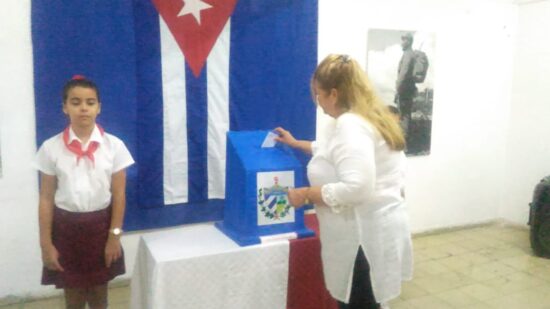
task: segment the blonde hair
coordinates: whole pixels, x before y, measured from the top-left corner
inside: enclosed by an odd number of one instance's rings
[[[403,150],[405,147],[405,141],[402,129],[399,124],[391,115],[376,93],[366,75],[357,62],[346,55],[339,55],[331,54],[324,59],[318,66],[312,78],[312,90],[314,81],[323,90],[329,92],[333,89],[337,90],[338,97],[337,106],[343,110],[351,112],[360,115],[373,125],[392,150]]]

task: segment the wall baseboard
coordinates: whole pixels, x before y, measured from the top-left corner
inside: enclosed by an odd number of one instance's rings
[[[426,236],[458,231],[463,230],[494,225],[504,227],[509,227],[517,229],[528,230],[530,226],[521,224],[515,223],[502,219],[494,219],[491,220],[470,224],[453,226],[449,227],[444,227],[425,230],[412,233],[412,237],[415,238]]]

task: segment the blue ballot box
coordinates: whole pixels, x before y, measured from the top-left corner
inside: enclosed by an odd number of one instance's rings
[[[289,188],[304,186],[302,165],[287,146],[278,144],[274,147],[262,148],[262,144],[269,131],[230,131],[227,135],[226,176],[226,187],[224,213],[224,220],[216,223],[217,227],[241,246],[250,245],[260,243],[262,239],[292,236],[300,238],[314,235],[314,232],[305,227],[303,209],[296,209],[290,206],[287,193]]]

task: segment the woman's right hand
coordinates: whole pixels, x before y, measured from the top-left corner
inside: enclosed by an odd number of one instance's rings
[[[302,187],[300,188],[292,188],[288,190],[288,196],[290,205],[294,207],[295,208],[299,208],[303,207],[307,202],[308,204],[308,198],[309,187]]]
[[[288,145],[292,147],[296,147],[297,141],[290,132],[281,127],[278,127],[273,130],[278,134],[278,137],[275,137],[275,140],[284,144]]]
[[[59,254],[57,250],[54,245],[49,245],[49,246],[42,248],[42,257],[43,263],[46,268],[50,270],[59,271],[64,271],[63,267],[60,265],[59,260]]]

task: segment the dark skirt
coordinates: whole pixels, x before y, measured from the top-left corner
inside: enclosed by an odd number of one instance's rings
[[[44,267],[41,282],[44,286],[53,284],[58,288],[86,288],[104,284],[117,276],[125,273],[124,252],[120,258],[113,262],[109,268],[105,266],[105,248],[109,233],[112,207],[97,211],[83,213],[71,212],[55,207],[54,208],[52,227],[52,241],[59,253],[59,263],[64,268],[63,272],[50,270]]]

